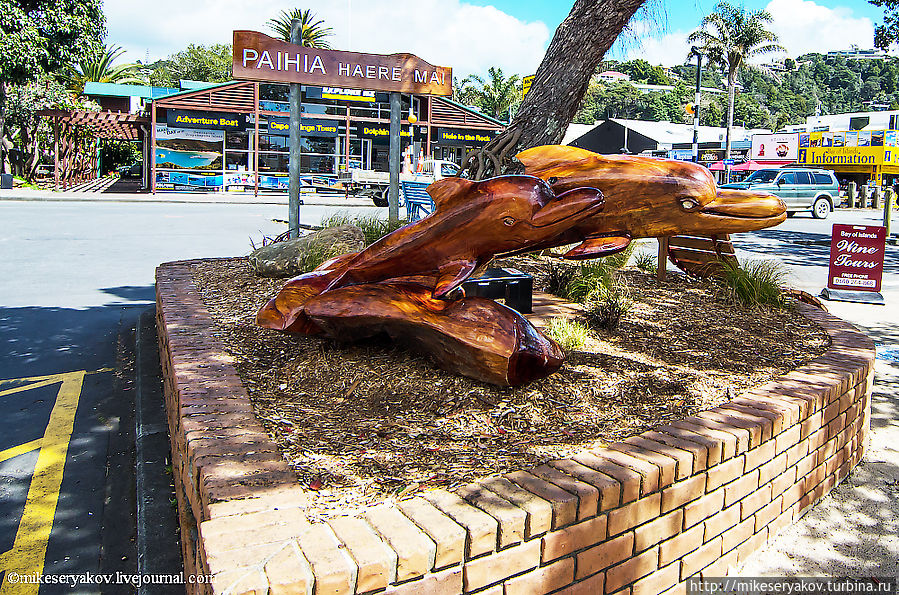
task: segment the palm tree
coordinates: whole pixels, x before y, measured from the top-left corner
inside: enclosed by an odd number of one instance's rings
[[[504,116],[511,116],[511,108],[518,104],[521,99],[520,79],[518,75],[512,75],[506,78],[501,68],[489,67],[488,72],[489,82],[476,75],[471,75],[464,79],[461,86],[464,90],[466,82],[475,82],[478,87],[473,90],[473,97],[481,111],[496,118]]]
[[[282,11],[279,16],[268,21],[269,28],[276,33],[279,38],[289,42],[291,25],[292,20],[297,19],[301,21],[301,46],[325,49],[330,49],[330,44],[324,39],[332,34],[332,28],[323,26],[324,20],[315,20],[315,14],[308,10],[294,9],[290,11]]]
[[[785,50],[777,42],[777,36],[765,28],[772,20],[771,14],[764,10],[748,12],[743,8],[737,8],[723,1],[716,5],[714,12],[704,17],[698,30],[691,33],[688,38],[689,42],[700,46],[702,52],[712,64],[716,64],[727,70],[728,102],[726,143],[726,158],[730,157],[735,95],[736,76],[739,70],[747,65],[747,61],[753,57],[772,52]]]
[[[117,83],[145,83],[145,81],[137,76],[137,65],[133,64],[112,65],[124,52],[124,48],[114,45],[104,46],[83,59],[76,65],[70,67],[63,77],[70,91],[79,97],[83,92],[86,82]]]

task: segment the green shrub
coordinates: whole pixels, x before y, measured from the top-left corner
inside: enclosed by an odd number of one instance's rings
[[[607,330],[612,330],[617,327],[621,319],[629,310],[632,303],[626,285],[619,281],[601,289],[590,295],[585,304],[585,314],[588,324],[592,327]]]
[[[782,307],[786,305],[782,287],[788,276],[787,269],[779,262],[772,260],[747,260],[741,265],[727,262],[723,263],[722,276],[722,281],[728,292],[731,300],[751,308],[767,305]]]
[[[322,220],[321,225],[323,228],[336,227],[343,225],[354,225],[360,228],[363,232],[365,239],[366,246],[370,245],[382,237],[406,225],[408,221],[400,219],[396,224],[391,224],[388,219],[383,219],[375,215],[352,216],[346,212],[337,212]]]
[[[657,273],[658,265],[656,257],[652,253],[640,251],[634,257],[634,266],[639,269],[647,273],[653,274]]]
[[[584,346],[589,335],[588,328],[576,321],[563,318],[554,318],[550,320],[547,329],[547,334],[560,345],[563,350],[568,351],[578,350]]]
[[[336,243],[331,245],[311,244],[308,249],[303,255],[301,260],[300,267],[303,273],[311,271],[315,269],[323,263],[330,259],[352,251],[351,247],[343,243]]]

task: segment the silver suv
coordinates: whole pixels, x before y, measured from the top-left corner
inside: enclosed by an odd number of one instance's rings
[[[749,189],[768,192],[777,196],[783,200],[787,208],[788,217],[799,211],[811,211],[815,218],[825,219],[833,209],[839,197],[839,184],[831,170],[798,168],[784,168],[782,169],[762,169],[755,172],[742,182],[723,185],[722,188]]]

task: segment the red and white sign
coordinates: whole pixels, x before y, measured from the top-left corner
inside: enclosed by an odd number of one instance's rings
[[[886,229],[882,226],[867,226],[834,224],[832,232],[830,262],[828,278],[828,288],[843,290],[880,292],[885,252]]]
[[[751,146],[750,159],[756,161],[774,161],[795,162],[798,158],[798,133],[779,133],[775,134],[757,134],[752,136]]]

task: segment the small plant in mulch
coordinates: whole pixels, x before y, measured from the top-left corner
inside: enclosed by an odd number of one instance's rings
[[[546,330],[547,334],[567,352],[579,350],[584,347],[589,337],[589,329],[577,321],[564,318],[552,318],[549,323]]]
[[[637,269],[650,274],[656,274],[658,267],[657,259],[652,253],[641,251],[634,254],[633,264]]]
[[[731,301],[739,303],[748,308],[758,308],[764,306],[784,307],[788,305],[783,289],[788,273],[787,269],[779,262],[772,260],[747,260],[740,264],[725,262],[722,267],[722,275],[721,279]]]
[[[359,227],[363,231],[367,247],[386,235],[408,224],[408,221],[401,219],[394,223],[375,215],[354,216],[346,212],[338,212],[321,221],[322,228],[334,227],[349,224]]]
[[[588,324],[594,328],[610,331],[617,327],[621,319],[630,309],[632,304],[626,284],[623,280],[617,280],[610,285],[605,287],[589,297],[585,304],[584,315]]]

